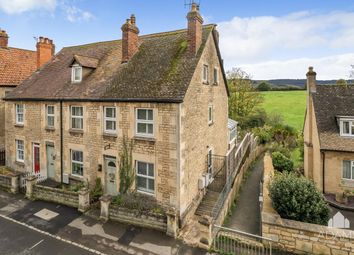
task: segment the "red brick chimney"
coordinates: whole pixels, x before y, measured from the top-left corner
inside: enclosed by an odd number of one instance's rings
[[[189,52],[191,56],[195,56],[197,53],[201,44],[202,40],[202,31],[203,19],[199,12],[199,8],[197,4],[193,3],[190,11],[187,16],[188,22],[188,46]]]
[[[8,47],[8,39],[9,37],[5,30],[0,30],[0,47]]]
[[[131,15],[131,19],[127,19],[126,23],[122,26],[122,63],[124,63],[128,62],[131,58],[138,50],[139,45],[138,42],[138,35],[140,31],[136,25],[136,19],[134,15]]]
[[[53,41],[47,38],[41,37],[39,37],[39,39],[36,45],[37,51],[37,68],[39,68],[43,66],[45,64],[54,56],[55,50],[55,46],[53,43]]]

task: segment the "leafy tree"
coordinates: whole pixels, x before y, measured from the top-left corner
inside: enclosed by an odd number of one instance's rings
[[[132,143],[128,143],[127,139],[124,135],[123,140],[122,152],[120,154],[120,163],[119,167],[120,175],[120,183],[119,190],[121,194],[125,194],[128,192],[132,185],[134,181],[134,169],[132,157]]]
[[[288,219],[317,224],[326,225],[329,219],[330,210],[321,193],[316,188],[313,182],[302,176],[298,177],[293,173],[284,172],[284,173],[276,175],[269,187],[270,195],[274,207],[281,217]]]
[[[268,83],[264,81],[262,82],[259,84],[258,83],[257,90],[260,91],[268,91],[272,90],[272,86]]]
[[[228,84],[229,88],[232,93],[229,99],[229,116],[233,119],[238,119],[241,117],[246,117],[253,113],[256,107],[261,103],[263,98],[261,94],[257,92],[252,83],[251,76],[240,68],[233,68],[231,71],[227,72]]]
[[[347,81],[343,79],[340,79],[336,81],[336,85],[345,86],[345,87],[348,86]]]
[[[278,151],[272,153],[273,165],[275,170],[282,172],[286,171],[288,172],[293,171],[294,167],[294,165],[292,161],[287,157],[285,155]]]

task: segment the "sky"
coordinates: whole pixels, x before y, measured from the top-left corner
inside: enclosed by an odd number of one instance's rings
[[[253,78],[258,80],[283,78],[304,79],[308,66],[313,66],[318,74],[318,79],[348,79],[351,67],[354,63],[354,0],[208,0],[199,0],[201,13],[206,23],[217,23],[220,34],[220,46],[226,70],[230,70],[234,67],[239,67],[250,73]],[[189,9],[184,4],[185,0],[4,0],[0,0],[0,28],[6,30],[10,37],[9,46],[35,50],[35,37],[44,36],[54,40],[57,52],[63,47],[101,41],[120,39],[121,35],[120,27],[133,12],[136,16],[141,35],[178,29],[186,28],[186,15]]]

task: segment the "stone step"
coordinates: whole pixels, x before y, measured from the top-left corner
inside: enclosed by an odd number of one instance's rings
[[[212,211],[219,197],[220,193],[212,191],[209,190],[203,198],[195,213],[195,214],[200,216],[205,215],[207,215],[211,216]]]

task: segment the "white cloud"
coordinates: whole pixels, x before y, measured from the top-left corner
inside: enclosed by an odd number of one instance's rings
[[[309,66],[313,66],[318,75],[318,79],[324,80],[337,79],[349,79],[349,73],[354,62],[354,52],[349,54],[337,55],[320,58],[300,58],[283,61],[270,61],[253,64],[241,64],[237,66],[240,67],[244,70],[253,75],[254,79],[264,80],[277,78],[292,79],[306,79],[306,75]]]
[[[57,0],[0,0],[0,10],[8,14],[17,14],[29,11],[36,10],[41,10],[39,9],[50,11],[54,10],[57,4]]]
[[[74,6],[63,5],[63,10],[65,11],[67,20],[71,22],[74,22],[89,21],[93,19],[94,19],[94,15],[87,11],[82,10]]]
[[[219,23],[220,39],[220,46],[225,62],[226,69],[236,66],[246,66],[253,71],[253,76],[262,78],[267,77],[273,78],[278,77],[286,78],[290,77],[301,78],[306,71],[307,66],[316,64],[324,66],[321,61],[329,60],[333,63],[326,63],[332,67],[326,77],[342,76],[348,66],[334,66],[343,62],[343,57],[351,56],[342,54],[354,52],[354,12],[334,12],[323,14],[317,14],[306,11],[304,12],[292,13],[288,15],[279,17],[271,16],[266,16],[242,18],[236,17],[229,21]],[[293,72],[284,71],[284,64],[293,71]],[[305,70],[301,72],[296,72],[299,68]],[[353,61],[347,60],[345,62],[354,62],[352,57]],[[283,75],[288,72],[288,77]],[[294,65],[306,65],[304,66],[292,66]],[[340,73],[336,75],[335,71]]]

